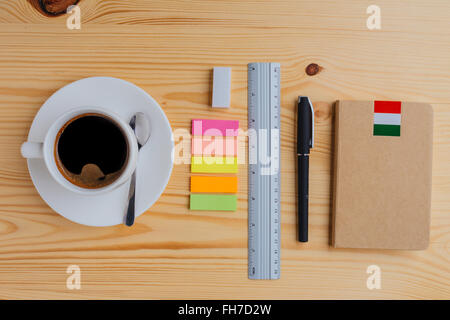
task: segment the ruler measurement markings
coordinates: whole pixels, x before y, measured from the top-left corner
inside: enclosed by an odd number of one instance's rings
[[[279,153],[280,103],[280,71],[279,64],[265,63],[253,64],[248,65],[248,78],[249,128],[255,131],[250,134],[249,145],[249,152],[254,156],[256,150],[256,159],[250,156],[248,158],[253,160],[249,166],[249,219],[249,279],[279,279],[280,257],[280,204]],[[267,143],[263,151],[271,157],[270,168],[265,162],[261,163],[259,158],[264,154],[259,150],[263,142]],[[262,173],[261,168],[263,164],[268,172]]]

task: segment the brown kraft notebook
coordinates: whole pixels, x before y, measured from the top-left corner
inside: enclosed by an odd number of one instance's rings
[[[337,248],[365,248],[422,250],[428,248],[429,236],[431,197],[433,114],[430,104],[393,101],[338,101],[336,105],[335,130],[335,142],[332,245]]]

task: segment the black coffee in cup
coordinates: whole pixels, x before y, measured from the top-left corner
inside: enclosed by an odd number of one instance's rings
[[[93,113],[87,113],[78,116],[70,120],[62,127],[58,133],[55,144],[55,157],[58,169],[67,180],[80,187],[93,189],[106,186],[114,182],[121,175],[125,168],[128,160],[128,144],[122,129],[117,125],[115,121],[104,115]]]

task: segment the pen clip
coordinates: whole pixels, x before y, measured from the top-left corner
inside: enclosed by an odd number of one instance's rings
[[[313,148],[314,144],[314,112],[313,105],[309,97],[305,97],[309,100],[308,101],[311,111],[311,131],[310,148]]]

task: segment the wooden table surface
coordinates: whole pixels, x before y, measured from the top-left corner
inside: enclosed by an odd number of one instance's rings
[[[35,0],[0,1],[0,298],[94,298],[121,299],[230,298],[319,299],[347,298],[388,299],[450,298],[450,3],[446,1],[376,1],[381,10],[381,30],[369,30],[366,26],[368,1],[315,1],[111,0],[81,0],[81,30],[69,30],[66,26],[67,16],[45,17],[33,6]],[[73,81],[89,76],[113,76],[133,82],[154,97],[165,111],[173,129],[189,129],[191,118],[239,119],[243,129],[247,128],[247,62],[276,61],[282,64],[282,204],[282,278],[277,281],[252,281],[247,279],[247,166],[240,165],[238,211],[234,213],[190,212],[188,206],[190,167],[175,164],[170,181],[161,198],[130,228],[123,226],[96,228],[75,224],[54,213],[39,196],[30,179],[25,160],[20,157],[20,145],[25,139],[34,116],[46,99],[59,88]],[[425,251],[340,250],[329,247],[333,104],[337,99],[379,99],[430,102],[434,109],[433,185],[430,247]],[[310,243],[296,243],[296,210],[294,152],[295,99],[299,94],[310,96],[316,108],[316,146],[310,156]],[[213,66],[232,66],[232,107],[228,110],[215,111],[210,109],[211,71]],[[66,289],[67,268],[70,264],[81,267],[81,290]],[[367,267],[374,263],[381,268],[381,289],[367,290]],[[311,63],[318,63],[323,69],[315,76],[305,75],[305,67]]]

